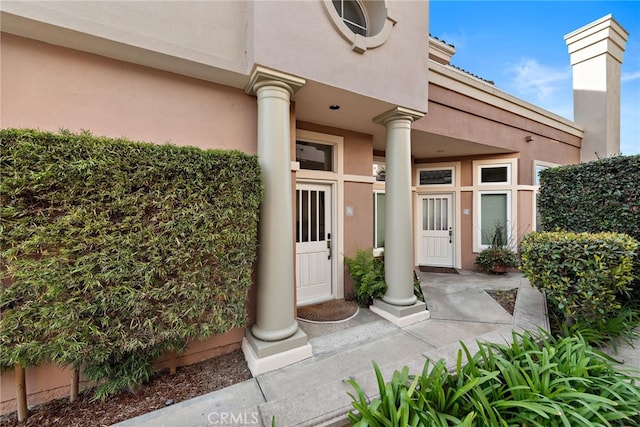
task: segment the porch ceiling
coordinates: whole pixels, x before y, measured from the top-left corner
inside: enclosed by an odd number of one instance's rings
[[[385,131],[384,127],[373,122],[372,118],[395,107],[395,105],[309,80],[294,96],[297,120],[373,135],[373,150],[378,151],[385,151]],[[468,156],[506,153],[510,151],[501,148],[416,130],[412,130],[412,158],[423,159]],[[330,105],[339,105],[341,109],[335,110],[329,109]]]

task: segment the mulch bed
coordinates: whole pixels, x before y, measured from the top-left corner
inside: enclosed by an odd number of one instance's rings
[[[517,288],[505,291],[495,290],[486,290],[486,292],[504,308],[509,314],[513,315],[514,311],[517,294]]]
[[[38,427],[57,426],[72,427],[89,426],[93,427],[107,426],[162,408],[171,404],[190,399],[252,378],[241,350],[234,351],[196,364],[179,368],[174,376],[165,372],[155,376],[149,383],[140,388],[139,392],[133,393],[124,391],[103,401],[92,401],[93,394],[90,390],[82,394],[76,402],[69,403],[68,398],[60,399],[30,409],[27,421],[19,424],[15,413],[0,418],[0,426],[29,426]]]

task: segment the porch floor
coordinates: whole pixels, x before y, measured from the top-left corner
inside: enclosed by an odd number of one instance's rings
[[[458,274],[418,272],[431,318],[402,328],[380,317],[366,308],[361,308],[357,316],[343,323],[321,324],[299,322],[301,328],[307,335],[313,350],[313,356],[289,366],[261,375],[246,381],[115,425],[119,427],[146,426],[203,426],[215,424],[241,425],[246,424],[270,426],[273,418],[277,426],[349,425],[345,415],[351,408],[351,400],[347,393],[354,390],[343,380],[354,378],[370,397],[378,394],[372,360],[380,366],[385,379],[389,379],[394,370],[408,366],[411,372],[421,372],[426,357],[434,360],[445,359],[450,367],[454,368],[460,341],[464,342],[473,354],[477,348],[476,341],[510,342],[513,330],[535,330],[539,327],[547,329],[546,303],[542,294],[530,286],[529,282],[519,272],[498,276],[475,272],[462,271]],[[513,317],[507,312],[484,290],[507,290],[519,288]]]

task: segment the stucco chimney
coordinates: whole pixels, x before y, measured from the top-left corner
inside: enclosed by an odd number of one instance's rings
[[[621,67],[628,34],[610,14],[569,34],[564,37],[570,56],[573,73],[574,122],[585,129],[581,152],[581,161],[586,162],[620,153],[620,113]]]

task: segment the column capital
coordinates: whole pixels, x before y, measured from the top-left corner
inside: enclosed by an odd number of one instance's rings
[[[386,126],[389,122],[397,120],[407,120],[411,122],[415,121],[423,117],[425,113],[415,110],[410,109],[403,107],[398,106],[392,109],[373,118],[373,122]]]
[[[245,87],[245,92],[250,95],[256,95],[258,89],[263,86],[270,84],[284,88],[288,90],[291,96],[305,84],[306,80],[295,76],[278,71],[258,65],[256,65],[251,73],[249,81]]]

